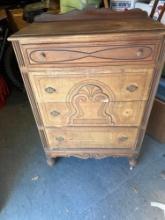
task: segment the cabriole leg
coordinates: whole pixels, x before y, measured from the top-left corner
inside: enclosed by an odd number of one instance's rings
[[[132,157],[131,157],[127,160],[129,160],[130,170],[134,170],[133,169],[137,164],[138,160],[138,156],[137,155]]]
[[[49,166],[53,166],[55,164],[55,160],[57,159],[53,158],[47,156],[47,163]]]

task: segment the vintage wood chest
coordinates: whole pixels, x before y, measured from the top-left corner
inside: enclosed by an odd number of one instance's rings
[[[143,12],[139,11],[134,14],[130,12],[126,13],[116,12],[111,14],[107,17],[103,15],[100,19],[92,18],[67,20],[63,19],[53,22],[34,23],[16,33],[10,37],[15,51],[26,89],[47,158],[48,164],[52,165],[55,157],[75,156],[82,158],[101,158],[111,156],[125,156],[129,158],[131,168],[136,164],[136,160],[139,154],[156,91],[164,61],[165,45],[165,27],[157,22],[152,20]]]

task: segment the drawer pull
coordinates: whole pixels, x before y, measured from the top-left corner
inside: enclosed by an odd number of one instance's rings
[[[132,84],[132,85],[127,86],[127,88],[126,88],[129,92],[133,92],[137,90],[138,88],[138,86]]]
[[[136,57],[141,57],[143,54],[143,49],[139,49],[136,54],[138,56]]]
[[[128,140],[128,137],[126,136],[122,136],[118,138],[119,142],[124,142]]]
[[[45,91],[50,94],[57,92],[55,91],[57,90],[51,87],[47,87],[46,89],[45,87]]]
[[[55,138],[57,139],[56,140],[59,142],[63,142],[64,141],[64,137],[60,136]]]
[[[54,117],[58,117],[56,116],[60,115],[60,112],[53,110],[55,111],[50,112],[50,114]]]
[[[40,55],[43,57],[41,58],[46,58],[46,53],[45,52],[41,52]]]

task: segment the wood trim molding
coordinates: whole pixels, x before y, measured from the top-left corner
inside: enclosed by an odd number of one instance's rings
[[[36,122],[38,126],[42,126],[42,124],[43,124],[39,115],[38,109],[36,104],[35,100],[30,83],[29,81],[27,72],[25,66],[23,58],[21,51],[20,46],[18,41],[14,41],[12,42],[13,46],[17,59],[17,61],[18,61],[21,74],[26,90],[31,106]]]
[[[158,59],[158,62],[154,69],[154,76],[152,82],[151,90],[149,98],[146,106],[145,113],[142,120],[142,129],[139,133],[139,136],[137,144],[137,148],[141,148],[139,147],[143,144],[142,143],[146,130],[146,128],[148,124],[149,117],[151,112],[155,97],[159,82],[165,59],[165,38],[163,38],[160,45],[161,50],[160,51]]]

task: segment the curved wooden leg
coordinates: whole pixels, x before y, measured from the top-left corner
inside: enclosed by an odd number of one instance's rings
[[[127,160],[129,160],[130,170],[134,170],[133,169],[137,164],[138,160],[138,156],[135,156],[131,157]]]
[[[55,158],[47,157],[47,164],[52,167],[55,163],[56,158],[55,160]]]

